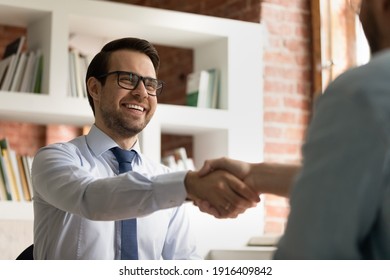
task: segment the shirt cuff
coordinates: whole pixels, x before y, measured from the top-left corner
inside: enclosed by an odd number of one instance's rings
[[[182,205],[185,200],[186,200],[187,194],[184,182],[185,177],[188,171],[180,171],[178,172],[173,172],[156,176],[153,181],[154,186],[153,188],[156,193],[156,196],[158,205],[160,209],[167,208],[176,207]]]

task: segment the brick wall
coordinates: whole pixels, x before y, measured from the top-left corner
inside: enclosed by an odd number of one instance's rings
[[[305,130],[308,121],[311,101],[311,83],[310,12],[309,1],[297,0],[270,0],[266,1],[244,0],[185,1],[177,0],[164,1],[150,0],[128,0],[119,2],[208,15],[254,22],[262,21],[267,27],[269,35],[269,41],[264,58],[265,66],[264,111],[265,159],[271,161],[293,162],[300,160],[300,147]],[[9,136],[12,147],[21,152],[31,154],[39,147],[52,142],[67,140],[81,133],[79,128],[68,126],[41,126],[2,121],[0,125],[0,137]],[[185,75],[192,71],[192,50],[170,48],[161,46],[157,46],[163,61],[159,77],[166,81],[167,85],[159,103],[183,104],[185,95]],[[263,200],[266,206],[266,233],[279,233],[283,231],[286,217],[288,213],[288,205],[285,200],[272,196],[266,196]],[[191,147],[191,137],[187,136],[181,137],[170,135],[163,135],[163,150],[178,146]],[[4,45],[20,35],[24,31],[17,28],[0,27],[0,55],[3,50]],[[18,138],[18,131],[24,131],[23,136]]]
[[[11,42],[21,36],[26,34],[26,32],[24,28],[17,27],[5,26],[0,25],[0,57],[4,57],[3,56],[5,49],[4,47]]]
[[[266,25],[269,35],[269,41],[264,57],[265,66],[264,73],[264,138],[264,153],[266,161],[285,162],[298,162],[301,157],[300,150],[309,118],[312,99],[312,90],[311,77],[312,69],[310,1],[302,0],[271,0],[262,2],[261,14],[262,22]],[[288,200],[267,194],[264,201],[266,210],[265,233],[280,233],[284,231],[286,217],[289,211]]]
[[[155,45],[160,55],[161,63],[159,73],[159,79],[163,80],[165,83],[162,95],[158,97],[158,102],[162,104],[166,104],[185,105],[186,76],[193,71],[193,52],[191,49],[175,48],[165,46]],[[189,157],[193,157],[192,148],[192,137],[183,135],[180,136],[167,134],[163,134],[161,140],[162,156],[165,156],[167,152],[179,147],[185,147]]]
[[[19,154],[33,156],[38,149],[45,144],[46,138],[46,127],[44,126],[37,125],[25,123],[14,122],[0,121],[0,139],[7,138],[11,147]]]
[[[184,12],[207,15],[211,16],[234,19],[253,22],[259,22],[260,8],[261,0],[205,0],[191,1],[171,0],[167,1],[151,0],[111,0],[111,2],[115,2],[131,4],[177,11]],[[289,1],[285,1],[287,5]]]

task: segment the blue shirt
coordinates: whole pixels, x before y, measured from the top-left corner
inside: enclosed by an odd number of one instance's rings
[[[367,65],[348,71],[333,82],[318,101],[303,150],[303,166],[291,193],[291,210],[285,233],[279,244],[275,258],[280,259],[390,259],[390,49],[375,55]]]
[[[184,185],[185,172],[170,173],[167,167],[155,163],[140,153],[138,144],[132,148],[138,152],[132,164],[134,170],[118,175],[118,164],[114,155],[109,149],[118,145],[114,141],[94,125],[88,135],[79,137],[69,142],[49,145],[39,150],[34,159],[32,169],[34,216],[34,259],[120,259],[120,231],[119,220],[136,217],[138,221],[137,231],[138,237],[139,259],[199,259],[185,209],[182,205],[187,195]]]

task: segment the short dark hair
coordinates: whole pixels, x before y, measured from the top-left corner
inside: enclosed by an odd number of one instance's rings
[[[93,100],[88,91],[87,82],[90,77],[94,77],[96,78],[104,74],[109,70],[108,67],[110,57],[113,52],[120,50],[131,50],[140,52],[148,56],[151,60],[157,75],[160,63],[160,59],[157,51],[153,45],[149,42],[143,39],[128,37],[125,38],[117,39],[110,42],[105,45],[99,53],[95,55],[88,67],[85,81],[88,95],[88,100],[94,114],[95,114],[95,110]],[[105,82],[105,78],[99,78],[100,82],[104,85]]]

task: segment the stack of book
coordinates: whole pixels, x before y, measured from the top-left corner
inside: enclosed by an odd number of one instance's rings
[[[43,70],[43,56],[40,50],[26,52],[22,51],[24,47],[25,37],[23,36],[8,44],[6,47],[2,60],[0,60],[0,90],[5,91],[19,92],[40,93],[41,91],[42,76]]]
[[[77,49],[71,48],[69,51],[69,68],[68,91],[68,95],[72,97],[83,98],[87,98],[87,94],[85,82],[85,79],[87,71],[91,58],[90,56],[81,54]]]
[[[196,72],[191,73],[187,76],[186,93],[186,105],[198,107],[203,108],[218,108],[219,84],[219,71],[216,69],[210,69],[208,70],[203,70]]]
[[[0,201],[31,201],[32,195],[32,191],[31,174],[30,174],[32,158],[28,156],[24,156],[16,154],[10,147],[8,143],[7,139],[1,139],[0,143]]]
[[[164,157],[162,159],[162,163],[172,169],[172,171],[174,171],[195,170],[194,163],[192,159],[188,158],[186,150],[183,146],[178,148],[174,149],[165,153]]]

